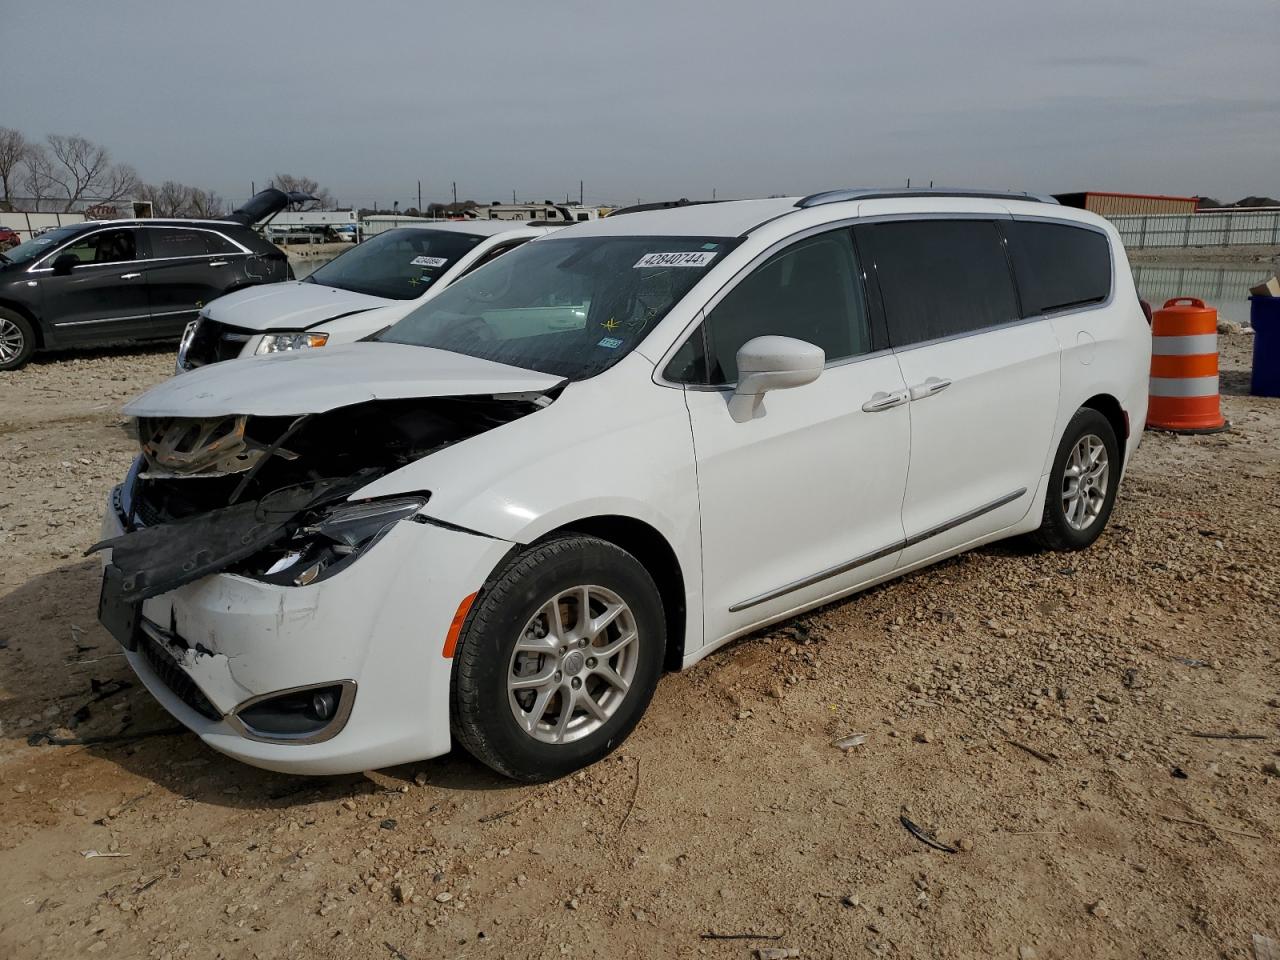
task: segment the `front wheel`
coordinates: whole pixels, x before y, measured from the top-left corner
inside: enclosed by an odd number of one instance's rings
[[[1119,481],[1121,460],[1117,438],[1108,420],[1099,411],[1083,407],[1074,415],[1065,432],[1055,457],[1050,476],[1041,527],[1032,535],[1039,545],[1056,551],[1071,551],[1085,549],[1099,537],[1108,520],[1114,505]]]
[[[36,345],[36,337],[31,323],[22,315],[10,310],[0,308],[0,371],[14,370],[24,366],[34,352]]]
[[[485,587],[464,623],[452,672],[451,713],[454,736],[478,759],[500,773],[519,780],[536,781],[556,778],[601,759],[619,745],[637,724],[653,695],[664,659],[665,623],[661,598],[651,576],[633,556],[609,542],[583,535],[567,535],[536,544],[511,559]]]

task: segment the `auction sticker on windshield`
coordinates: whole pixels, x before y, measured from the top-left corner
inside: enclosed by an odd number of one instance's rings
[[[416,256],[410,263],[411,265],[429,268],[440,268],[445,266],[448,262],[446,258],[426,256]]]
[[[709,263],[717,254],[716,252],[692,252],[683,252],[650,253],[643,256],[634,264],[633,268],[658,267],[702,267]]]

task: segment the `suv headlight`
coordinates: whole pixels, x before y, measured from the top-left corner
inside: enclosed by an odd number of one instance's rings
[[[326,333],[313,333],[302,331],[264,335],[255,352],[258,355],[312,348],[316,348],[325,346],[330,335]]]
[[[291,538],[276,545],[250,562],[252,576],[267,582],[289,585],[304,586],[335,574],[371,548],[399,521],[414,516],[427,502],[427,496],[410,496],[339,504],[320,513],[316,519],[298,529]]]

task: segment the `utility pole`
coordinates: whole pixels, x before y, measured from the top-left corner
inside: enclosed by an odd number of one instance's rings
[[[251,180],[251,196],[256,195],[256,183]]]
[[[584,205],[584,189],[583,180],[580,179],[579,203],[579,207]]]
[[[456,206],[457,200],[457,188],[456,181],[455,180],[452,184],[453,202]]]
[[[713,187],[712,195],[713,203],[716,199],[716,189],[717,188]]]
[[[516,191],[517,190],[513,189],[512,194],[512,205],[516,204],[517,200],[516,199]]]
[[[421,216],[422,210],[422,198],[421,183],[420,178],[417,182],[417,189],[418,201],[417,210]]]
[[[910,178],[909,176],[906,180],[906,185],[907,189],[910,189]]]

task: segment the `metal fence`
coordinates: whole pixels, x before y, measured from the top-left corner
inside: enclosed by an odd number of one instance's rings
[[[1107,218],[1118,229],[1126,249],[1242,246],[1247,245],[1280,245],[1280,209],[1270,208],[1264,210],[1200,213],[1185,215],[1145,215],[1115,216]]]

